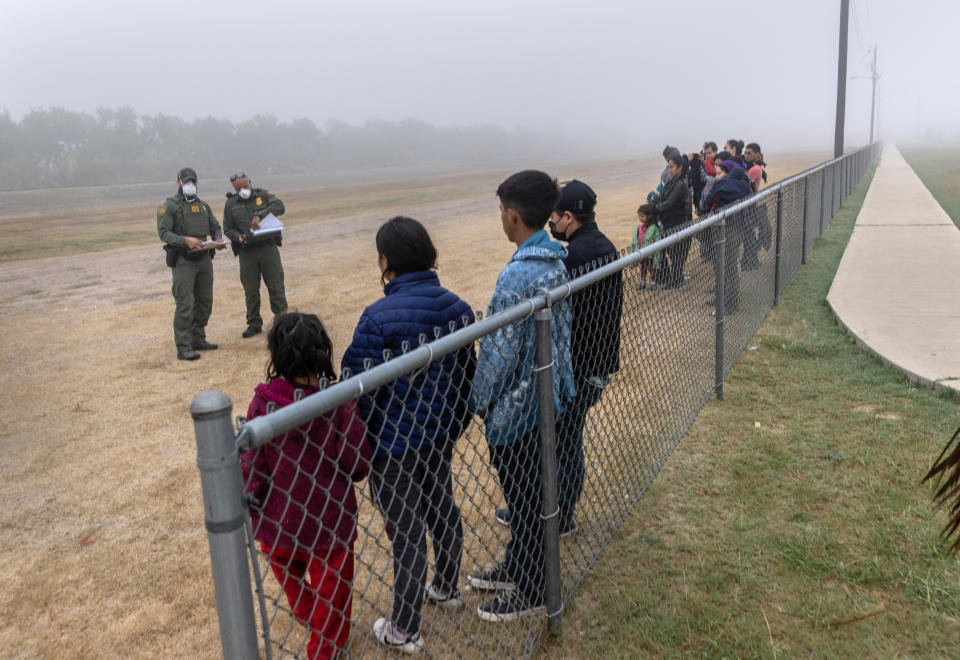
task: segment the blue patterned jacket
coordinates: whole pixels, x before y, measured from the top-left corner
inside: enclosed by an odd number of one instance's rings
[[[539,424],[538,389],[534,368],[536,359],[534,316],[530,315],[481,338],[475,377],[470,402],[472,410],[484,417],[486,437],[489,445],[509,445]],[[553,287],[567,281],[568,274],[562,260],[568,255],[566,249],[559,243],[550,239],[547,231],[541,230],[533,235],[518,248],[499,275],[487,314],[499,312],[532,295],[532,289]],[[555,306],[552,325],[553,387],[555,412],[558,417],[575,394],[570,345],[572,313],[568,298]]]

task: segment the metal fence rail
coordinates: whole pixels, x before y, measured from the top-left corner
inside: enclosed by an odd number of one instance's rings
[[[505,309],[461,321],[364,363],[364,371],[242,424],[235,436],[231,401],[220,392],[203,392],[192,405],[224,658],[370,656],[385,652],[375,637],[386,619],[410,635],[407,651],[425,650],[435,656],[524,657],[534,654],[546,629],[560,629],[563,610],[709,398],[722,395],[725,377],[848,194],[880,151],[873,145],[796,175],[634,253],[623,252],[571,279],[560,273]],[[674,288],[649,279],[649,265],[666,253],[685,264],[683,282]],[[514,618],[500,616],[513,599],[534,615]],[[554,409],[554,382],[563,394],[561,408]]]

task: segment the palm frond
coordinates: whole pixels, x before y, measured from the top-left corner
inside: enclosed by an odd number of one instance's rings
[[[927,474],[923,478],[921,483],[925,483],[929,480],[936,481],[938,488],[934,496],[934,501],[937,506],[948,506],[950,516],[947,523],[941,532],[942,536],[947,539],[956,534],[960,528],[960,440],[960,428],[959,426]],[[960,534],[958,534],[949,549],[951,553],[960,551]]]

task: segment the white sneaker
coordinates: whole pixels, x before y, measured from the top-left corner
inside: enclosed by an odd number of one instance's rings
[[[459,610],[463,608],[465,604],[458,589],[454,589],[448,594],[444,594],[431,584],[426,585],[425,594],[425,601],[441,608],[452,610]]]
[[[423,652],[425,645],[424,641],[419,632],[409,635],[399,632],[388,618],[380,618],[374,623],[373,630],[378,643],[386,647],[408,654],[415,654]]]

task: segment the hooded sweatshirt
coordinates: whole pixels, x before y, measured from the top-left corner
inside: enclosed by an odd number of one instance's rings
[[[707,211],[715,210],[748,196],[751,194],[750,184],[745,172],[742,168],[731,164],[731,171],[724,178],[717,178],[710,191],[710,199],[704,206]]]
[[[244,453],[241,462],[246,492],[252,494],[260,503],[259,508],[251,508],[251,519],[255,538],[270,548],[318,554],[336,545],[350,547],[356,537],[357,502],[352,483],[367,474],[372,453],[353,401],[269,441],[261,447]],[[281,377],[257,386],[247,413],[247,420],[264,415],[275,407],[284,407],[296,400],[298,389],[303,397],[315,393],[317,388],[307,385],[294,385]]]
[[[534,318],[531,314],[480,338],[477,367],[470,401],[471,409],[484,417],[487,441],[491,445],[509,445],[539,424],[538,387],[534,369],[536,359]],[[488,310],[488,316],[501,311],[531,296],[537,288],[551,288],[568,281],[568,274],[563,261],[569,253],[559,242],[553,241],[545,230],[540,230],[527,239],[515,252],[500,274]],[[568,297],[554,307],[552,326],[553,390],[555,411],[558,418],[575,394],[570,345],[572,312]]]

